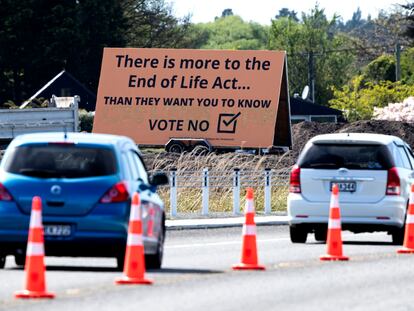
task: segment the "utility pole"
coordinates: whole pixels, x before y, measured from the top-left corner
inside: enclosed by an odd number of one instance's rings
[[[315,81],[314,62],[314,55],[312,51],[311,50],[308,54],[308,84],[310,88],[310,96],[309,96],[313,103],[315,103]]]
[[[399,42],[397,40],[397,43],[395,45],[396,66],[395,67],[395,79],[396,81],[400,81],[401,79],[401,46]]]

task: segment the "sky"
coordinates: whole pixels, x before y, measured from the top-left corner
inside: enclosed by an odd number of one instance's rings
[[[406,4],[408,0],[362,0],[358,1],[354,0],[318,0],[317,2],[313,0],[169,0],[168,2],[172,3],[175,16],[182,17],[190,13],[192,16],[191,21],[194,23],[214,21],[215,16],[220,16],[224,9],[231,8],[234,14],[239,15],[246,21],[254,21],[263,24],[270,24],[270,20],[278,13],[280,9],[285,7],[299,13],[304,12],[308,13],[315,5],[318,1],[320,8],[324,8],[327,15],[330,19],[336,13],[341,16],[344,21],[351,19],[353,13],[360,7],[364,19],[370,13],[372,17],[376,17],[381,9],[388,11],[396,4]]]

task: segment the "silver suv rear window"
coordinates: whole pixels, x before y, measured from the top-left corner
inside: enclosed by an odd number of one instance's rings
[[[117,167],[113,150],[101,147],[94,147],[71,144],[52,144],[30,145],[19,146],[15,148],[5,164],[5,170],[11,173],[40,178],[82,178],[112,175],[117,172]]]
[[[370,144],[365,145],[359,144],[314,144],[298,159],[298,165],[302,168],[329,169],[336,169],[343,168],[363,170],[387,170],[394,166],[391,156],[386,146],[382,145],[374,145]]]

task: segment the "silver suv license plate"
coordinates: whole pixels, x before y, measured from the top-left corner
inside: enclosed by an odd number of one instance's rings
[[[71,234],[71,226],[69,225],[44,225],[44,232],[45,236],[70,236]]]
[[[330,187],[331,192],[333,184],[337,184],[340,192],[355,192],[356,190],[356,182],[331,182]]]

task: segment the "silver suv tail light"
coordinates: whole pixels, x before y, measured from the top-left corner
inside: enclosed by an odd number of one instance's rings
[[[294,165],[292,169],[290,175],[290,183],[289,192],[294,193],[301,193],[300,174],[300,168],[298,165]]]
[[[386,195],[400,195],[400,179],[398,173],[398,171],[396,167],[392,167],[392,168],[388,170],[387,182],[386,189]]]

